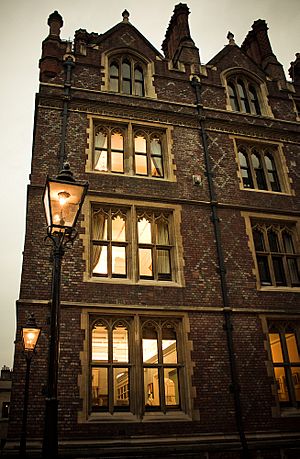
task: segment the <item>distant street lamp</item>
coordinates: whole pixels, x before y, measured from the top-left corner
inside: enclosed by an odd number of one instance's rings
[[[27,415],[28,409],[29,385],[30,370],[31,360],[35,350],[36,346],[41,330],[37,327],[35,319],[33,314],[31,314],[28,319],[25,327],[23,327],[21,331],[22,337],[23,351],[26,358],[26,374],[25,378],[24,399],[23,409],[22,426],[20,442],[20,458],[25,458],[26,454]]]
[[[52,282],[52,292],[49,348],[48,371],[45,418],[42,457],[46,459],[55,459],[58,455],[58,400],[57,396],[58,374],[59,350],[60,318],[60,296],[61,274],[61,266],[62,260],[66,247],[72,245],[78,233],[75,228],[88,187],[88,182],[81,183],[76,182],[71,171],[68,163],[65,163],[63,169],[55,180],[47,177],[43,199],[47,223],[48,227],[47,232],[47,237],[52,241],[53,247],[52,255],[53,259]]]

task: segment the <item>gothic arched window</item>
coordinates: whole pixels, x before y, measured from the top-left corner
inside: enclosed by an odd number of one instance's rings
[[[252,233],[260,283],[262,286],[287,287],[298,287],[300,284],[300,256],[297,252],[297,236],[294,226],[288,226],[277,223],[254,222],[252,226]]]
[[[268,145],[258,145],[258,146],[248,143],[239,141],[237,147],[240,171],[243,185],[244,188],[278,192],[284,191],[281,183],[283,180],[279,178],[278,163],[279,163],[278,156],[278,150],[275,148]]]
[[[291,324],[287,322],[276,322],[269,324],[269,341],[277,392],[278,400],[282,405],[291,406],[298,408],[300,404],[300,353],[299,340],[300,336],[299,331],[299,323]]]
[[[256,115],[261,115],[261,109],[259,97],[259,89],[258,85],[249,80],[243,75],[236,75],[230,76],[227,80],[227,86],[229,99],[232,110],[237,111],[244,113],[248,113]]]
[[[114,56],[111,60],[109,66],[109,90],[115,92],[123,94],[141,96],[143,97],[145,94],[145,73],[144,66],[141,62],[134,58],[129,56]]]

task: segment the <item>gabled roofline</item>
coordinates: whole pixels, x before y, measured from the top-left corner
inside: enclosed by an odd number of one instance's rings
[[[211,66],[217,65],[218,62],[231,51],[234,47],[238,48],[245,58],[249,60],[252,64],[254,64],[257,69],[259,74],[263,74],[266,75],[266,72],[246,53],[245,53],[241,47],[236,44],[233,45],[229,44],[225,45],[223,49],[217,53],[214,57],[211,58],[209,62],[206,63],[206,65],[213,65]]]
[[[139,30],[128,21],[127,22],[121,21],[104,33],[100,35],[98,41],[97,39],[97,44],[101,43],[101,42],[107,38],[115,32],[120,28],[120,26],[125,24],[131,27],[136,34],[156,53],[161,59],[165,59],[164,55],[159,52],[144,36]]]

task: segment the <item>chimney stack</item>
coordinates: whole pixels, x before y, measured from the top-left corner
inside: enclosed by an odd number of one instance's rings
[[[189,9],[186,4],[181,3],[176,5],[167,30],[162,46],[163,51],[166,57],[167,58],[172,61],[174,66],[177,66],[178,62],[179,61],[185,64],[193,64],[200,65],[199,51],[191,37],[188,22]]]

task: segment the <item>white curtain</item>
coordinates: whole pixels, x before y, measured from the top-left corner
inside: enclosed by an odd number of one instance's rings
[[[102,211],[98,211],[94,212],[93,217],[93,229],[92,227],[93,240],[102,240],[104,236],[104,231],[106,218]],[[103,246],[94,244],[93,249],[93,253],[92,264],[93,270],[94,270],[98,263],[100,259],[102,247]]]

